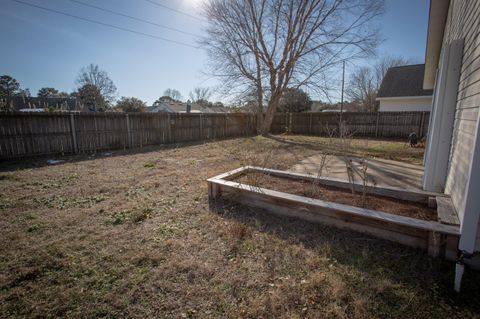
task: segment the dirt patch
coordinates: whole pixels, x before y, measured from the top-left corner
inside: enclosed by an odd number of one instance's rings
[[[437,221],[437,215],[436,210],[430,208],[426,205],[419,203],[412,202],[394,199],[389,197],[367,194],[364,202],[360,191],[353,193],[349,190],[341,188],[315,184],[310,181],[302,181],[275,176],[257,172],[251,172],[238,176],[234,181],[244,184],[273,190],[337,203],[365,208],[389,213],[397,215],[432,221]]]

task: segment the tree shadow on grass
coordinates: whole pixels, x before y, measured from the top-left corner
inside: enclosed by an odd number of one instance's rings
[[[274,141],[292,146],[304,147],[316,150],[323,149],[323,144],[308,143],[296,141],[289,138],[293,136],[318,137],[322,137],[326,139],[330,138],[326,135],[322,136],[323,135],[317,135],[295,134],[290,135],[286,134],[279,134],[275,135],[266,135],[265,137]],[[401,138],[377,138],[361,136],[355,136],[348,138],[354,141],[357,140],[379,141],[388,142],[406,142],[406,140]],[[337,140],[339,137],[332,137],[332,139]]]
[[[227,198],[221,198],[210,201],[210,210],[215,213],[277,237],[288,242],[298,243],[320,255],[325,255],[342,265],[353,268],[365,274],[375,281],[386,278],[394,282],[398,282],[433,299],[448,304],[452,307],[459,307],[467,309],[472,313],[480,313],[480,273],[470,270],[466,270],[462,284],[462,291],[459,295],[453,291],[454,269],[456,264],[443,260],[430,258],[422,251],[363,234],[314,223],[294,218],[275,215],[259,208],[253,208],[235,203]]]

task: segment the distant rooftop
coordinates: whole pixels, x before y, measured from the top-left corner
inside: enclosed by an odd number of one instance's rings
[[[7,103],[11,105],[13,109],[17,111],[23,109],[41,109],[51,107],[62,110],[71,111],[80,109],[80,105],[75,97],[49,97],[45,98],[33,97],[13,96],[8,99]]]
[[[389,68],[384,77],[377,95],[377,98],[397,97],[418,96],[431,96],[434,92],[431,90],[423,90],[423,83],[425,67],[425,64],[419,64],[415,65],[410,65],[394,67]]]
[[[162,102],[157,105],[147,107],[147,112],[155,113],[159,112],[180,113],[186,113],[187,104],[183,102]],[[191,113],[222,113],[229,112],[229,109],[225,107],[213,106],[206,107],[192,102],[191,107]]]

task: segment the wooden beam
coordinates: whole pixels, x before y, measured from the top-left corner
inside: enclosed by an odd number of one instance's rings
[[[433,231],[432,231],[428,233],[428,255],[434,258],[436,258],[440,257],[441,251],[441,234],[437,232]]]
[[[458,216],[456,211],[453,205],[451,198],[442,197],[438,197],[436,200],[437,206],[437,210],[439,222],[443,224],[459,226],[460,224]]]
[[[442,197],[449,196],[442,193],[428,192],[420,190],[407,190],[395,187],[381,186],[366,186],[366,192],[370,194],[395,198],[398,199],[428,204],[428,197]],[[249,166],[249,170],[265,173],[269,175],[277,176],[296,180],[315,181],[322,185],[336,187],[346,189],[350,189],[352,184],[347,181],[331,178],[317,177],[313,175],[301,173],[256,167]],[[354,189],[357,191],[362,191],[364,186],[360,183],[353,183]]]
[[[373,210],[316,199],[281,192],[225,180],[210,180],[211,183],[217,183],[222,191],[231,192],[234,190],[244,194],[247,192],[259,194],[263,197],[267,197],[272,198],[272,203],[284,202],[293,203],[296,205],[303,205],[307,207],[319,209],[323,212],[327,212],[335,217],[342,218],[349,215],[390,223],[401,226],[406,226],[411,228],[437,232],[442,234],[459,235],[459,227],[448,225],[444,225],[437,222],[429,221],[403,216],[396,215]]]
[[[70,114],[70,128],[72,140],[72,145],[73,153],[75,154],[79,153],[78,152],[77,135],[75,125],[75,121],[74,114]]]
[[[272,213],[306,220],[336,227],[342,229],[346,229],[363,233],[427,251],[429,255],[435,258],[440,257],[455,261],[459,235],[459,227],[397,215],[346,205],[294,195],[239,183],[222,179],[222,175],[228,177],[243,173],[253,168],[247,166],[217,176],[208,180],[209,198],[214,199],[221,195],[246,205],[265,209]]]
[[[247,172],[250,168],[250,166],[245,166],[227,172],[213,177],[208,179],[207,178],[207,182],[217,180],[230,180],[242,174]]]

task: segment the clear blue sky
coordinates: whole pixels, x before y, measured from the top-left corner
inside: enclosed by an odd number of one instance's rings
[[[16,78],[23,88],[29,88],[34,96],[40,87],[46,86],[69,92],[75,89],[74,81],[81,67],[91,63],[97,64],[107,71],[119,90],[119,96],[132,96],[140,98],[150,104],[161,95],[166,88],[176,88],[187,98],[188,92],[197,86],[214,86],[216,81],[203,74],[207,60],[203,51],[197,49],[121,31],[15,3],[8,0],[0,0],[0,28],[2,36],[2,48],[0,52],[0,74],[8,74]],[[385,40],[379,48],[379,53],[385,53],[407,57],[419,62],[424,62],[429,0],[387,0],[386,13],[379,21],[383,31],[382,35]],[[78,0],[94,5],[99,6],[200,35],[205,22],[157,6],[145,0]],[[21,0],[23,1],[126,28],[190,44],[196,45],[194,36],[179,33],[124,18],[83,6],[68,0]],[[199,3],[203,0],[152,0],[192,15],[199,15]]]

